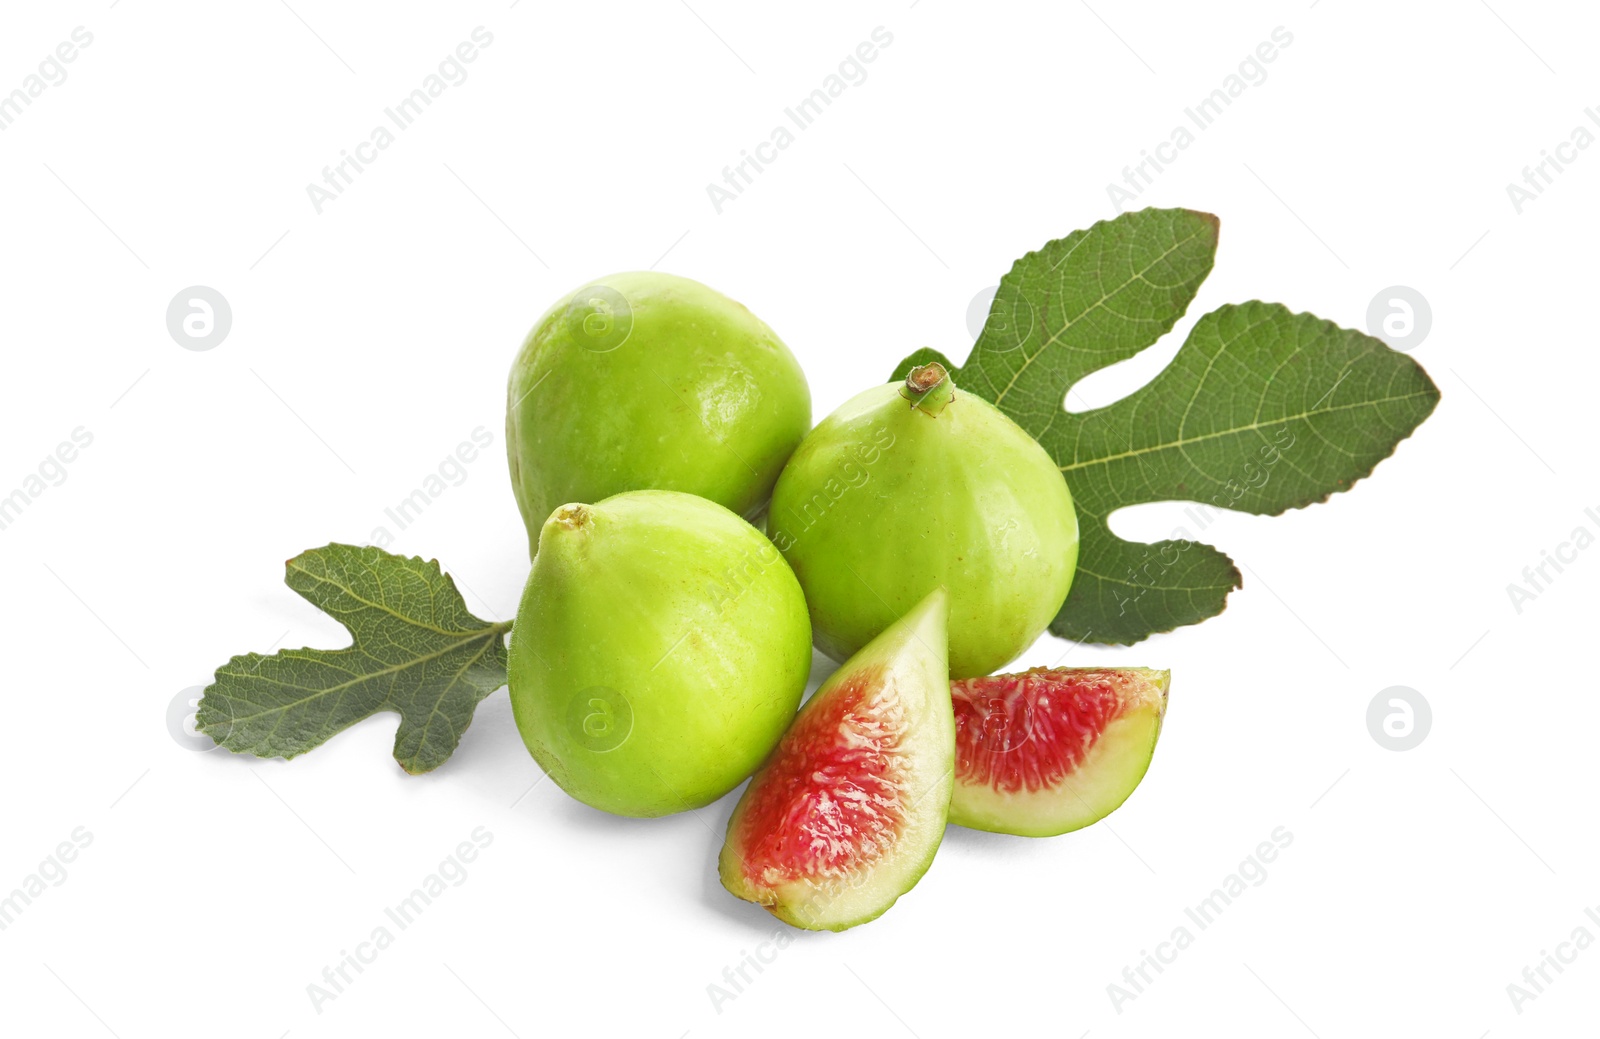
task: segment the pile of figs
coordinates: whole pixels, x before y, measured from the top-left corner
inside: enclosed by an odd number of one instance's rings
[[[509,378],[507,430],[511,476],[534,558],[510,642],[510,691],[518,729],[537,764],[574,799],[621,816],[648,817],[705,807],[754,775],[732,815],[718,868],[726,889],[800,928],[842,930],[881,914],[928,869],[948,822],[1027,837],[1060,834],[1092,823],[1119,807],[1147,770],[1165,711],[1168,673],[1143,669],[1045,669],[995,676],[1043,633],[1068,596],[1077,560],[1078,526],[1062,471],[1032,437],[988,402],[961,391],[938,363],[856,395],[812,429],[810,392],[800,365],[778,335],[744,306],[689,278],[626,272],[584,286],[553,305],[524,341]],[[842,664],[802,706],[815,648]]]

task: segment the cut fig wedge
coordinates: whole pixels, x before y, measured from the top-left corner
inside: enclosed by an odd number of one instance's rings
[[[839,931],[879,917],[926,872],[944,833],[953,780],[955,737],[947,658],[947,594],[940,587],[853,656],[806,702],[764,766],[754,776],[731,817],[719,864],[721,883],[737,897],[762,905],[780,919],[802,929]]]
[[[952,698],[957,730],[956,782],[948,821],[970,828],[1033,837],[1053,836],[1088,826],[1115,811],[1140,783],[1151,761],[1165,712],[1171,672],[1141,668],[1036,668],[1025,672],[990,676],[952,683]]]

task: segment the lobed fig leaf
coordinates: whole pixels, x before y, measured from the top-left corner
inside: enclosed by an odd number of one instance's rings
[[[1147,209],[1098,223],[1022,257],[1002,280],[986,324],[965,365],[957,369],[934,350],[922,349],[901,363],[894,378],[934,359],[947,365],[960,388],[988,399],[1039,441],[1065,475],[1077,508],[1081,541],[1076,583],[1050,628],[1059,637],[1125,645],[1217,615],[1242,577],[1224,552],[1185,537],[1144,545],[1112,534],[1107,518],[1120,507],[1177,499],[1270,516],[1321,501],[1371,473],[1433,411],[1440,393],[1420,365],[1377,339],[1273,303],[1227,305],[1202,317],[1167,369],[1148,385],[1112,405],[1075,415],[1064,410],[1065,395],[1080,378],[1150,347],[1180,319],[1212,266],[1219,224],[1215,216],[1190,211]]]
[[[335,650],[306,648],[236,656],[218,670],[199,703],[195,726],[231,752],[290,759],[320,745],[339,732],[380,710],[400,713],[393,756],[409,774],[432,771],[451,757],[479,702],[506,683],[507,655],[504,638],[512,623],[483,621],[469,612],[452,579],[433,561],[395,556],[377,548],[334,544],[304,552],[286,563],[286,584],[347,628],[353,645]]]

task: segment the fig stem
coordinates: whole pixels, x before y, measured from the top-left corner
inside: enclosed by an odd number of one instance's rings
[[[552,514],[551,519],[565,529],[570,530],[579,530],[591,525],[591,512],[585,505],[573,503],[561,506]]]
[[[936,361],[911,369],[901,392],[902,396],[930,416],[937,416],[954,398],[954,385],[947,370]]]

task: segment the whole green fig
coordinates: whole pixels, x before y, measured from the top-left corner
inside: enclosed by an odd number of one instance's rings
[[[544,525],[514,626],[509,653],[509,688],[514,715],[525,744],[544,771],[573,797],[596,808],[626,816],[655,816],[701,807],[731,790],[764,760],[793,718],[810,672],[811,638],[804,596],[792,572],[771,542],[741,518],[706,499],[670,491],[636,491],[594,503],[558,507]]]
[[[513,486],[534,551],[541,525],[556,506],[571,502],[593,503],[617,493],[641,489],[677,490],[705,497],[743,516],[753,515],[766,503],[782,466],[810,428],[811,396],[801,367],[778,336],[743,305],[698,282],[661,272],[619,273],[581,287],[552,306],[528,334],[512,367],[508,388],[507,444]]]
[[[1075,572],[1079,533],[1072,500],[1062,474],[1041,445],[986,400],[956,390],[943,367],[933,364],[914,370],[905,382],[874,387],[843,404],[808,436],[784,469],[772,496],[767,528],[806,591],[817,647],[838,661],[848,657],[941,584],[949,591],[949,670],[953,680],[985,675],[1004,666],[1030,646],[1061,608]]]

